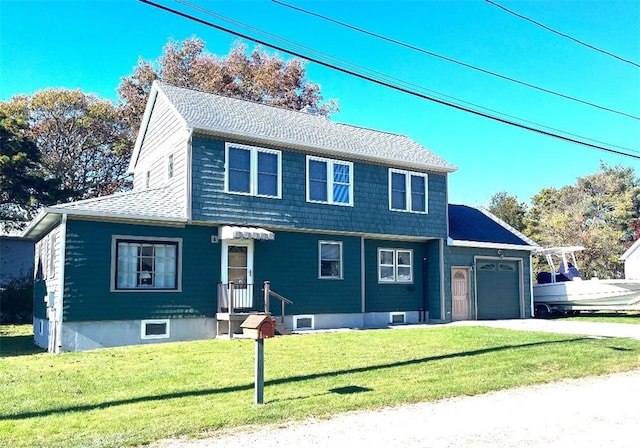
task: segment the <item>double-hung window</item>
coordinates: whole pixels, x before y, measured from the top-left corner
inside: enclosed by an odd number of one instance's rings
[[[342,242],[328,241],[319,241],[319,278],[324,279],[342,279]]]
[[[180,239],[161,240],[129,238],[125,237],[114,237],[113,252],[114,275],[113,284],[115,290],[179,290],[180,286],[179,273]]]
[[[231,193],[265,197],[277,198],[281,197],[281,151],[243,145],[227,143],[225,147],[225,191]]]
[[[389,169],[389,206],[391,210],[418,213],[427,213],[427,204],[428,196],[427,192],[428,178],[427,174],[394,169]]]
[[[392,249],[380,248],[378,251],[378,279],[380,283],[413,283],[413,263],[412,250],[408,249]]]
[[[353,206],[353,164],[349,162],[335,160],[311,156],[307,156],[307,201],[336,205]]]

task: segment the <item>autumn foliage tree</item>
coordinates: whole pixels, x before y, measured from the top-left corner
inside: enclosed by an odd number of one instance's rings
[[[127,173],[127,166],[130,158],[132,137],[129,128],[112,102],[100,99],[93,95],[84,93],[80,90],[54,89],[46,89],[38,92],[31,96],[21,95],[13,97],[10,102],[0,103],[0,112],[8,116],[28,124],[28,128],[24,130],[24,135],[35,144],[38,150],[42,177],[59,181],[56,191],[49,191],[50,201],[59,202],[91,198],[127,189],[130,183]]]
[[[517,230],[521,232],[525,230],[525,218],[527,210],[526,204],[519,202],[516,196],[509,195],[507,192],[503,191],[492,196],[488,209],[493,214]]]
[[[298,110],[308,107],[315,109],[317,113],[327,116],[338,110],[337,102],[332,100],[322,105],[323,97],[320,91],[320,86],[307,80],[304,62],[299,59],[283,60],[277,55],[271,55],[257,47],[248,55],[246,45],[236,43],[227,56],[219,57],[206,51],[204,41],[194,37],[181,42],[169,41],[164,48],[164,52],[154,63],[140,59],[132,75],[123,78],[118,88],[119,104],[122,113],[134,132],[138,130],[152,82],[158,80],[181,87],[193,88],[207,92]]]
[[[56,185],[56,179],[45,179],[42,174],[40,162],[40,154],[34,142],[25,135],[28,128],[26,121],[11,117],[0,111],[0,231],[11,231],[21,228],[33,215],[39,203],[48,199],[48,190]]]
[[[598,172],[577,179],[575,185],[565,186],[561,188],[545,188],[532,198],[531,207],[526,217],[527,227],[525,233],[543,246],[583,245],[587,250],[580,254],[582,273],[588,277],[595,276],[603,278],[619,278],[624,275],[623,264],[619,258],[636,235],[636,228],[640,206],[640,187],[632,168],[602,164]]]

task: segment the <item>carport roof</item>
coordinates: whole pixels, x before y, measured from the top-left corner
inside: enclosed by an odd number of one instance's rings
[[[463,205],[449,204],[448,209],[449,231],[448,244],[452,246],[483,247],[528,250],[535,250],[539,245],[485,209]]]

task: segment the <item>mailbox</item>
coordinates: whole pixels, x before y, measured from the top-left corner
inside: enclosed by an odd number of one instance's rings
[[[269,315],[250,315],[241,325],[244,334],[254,339],[274,338],[276,323]]]

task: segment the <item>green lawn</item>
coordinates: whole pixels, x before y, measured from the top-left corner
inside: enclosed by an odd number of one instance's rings
[[[591,312],[581,311],[577,316],[566,316],[553,318],[560,320],[580,321],[603,322],[615,323],[636,324],[640,324],[640,312],[636,311],[629,311],[613,312],[607,311]]]
[[[11,340],[24,336],[24,327],[0,327],[0,447],[108,447],[133,446],[172,436],[193,435],[238,425],[272,423],[311,416],[324,417],[344,411],[439,399],[459,395],[471,395],[510,387],[640,368],[640,341],[621,339],[596,339],[577,336],[522,332],[482,327],[443,327],[322,333],[281,337],[265,341],[265,405],[253,405],[254,341],[244,340],[223,341],[217,340],[137,346],[57,355],[42,353],[21,353]]]

